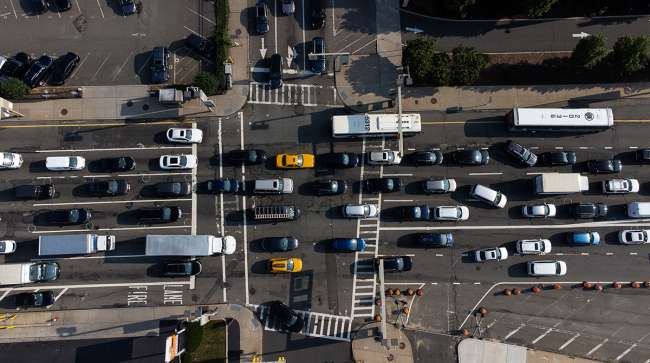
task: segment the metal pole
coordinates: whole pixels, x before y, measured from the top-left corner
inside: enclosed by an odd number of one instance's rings
[[[384,260],[380,258],[379,263],[379,269],[378,273],[379,277],[380,286],[381,308],[380,306],[381,318],[380,332],[383,339],[388,339],[386,335],[386,303],[384,291],[385,291],[384,286]]]
[[[399,144],[399,153],[401,157],[404,157],[403,141],[402,122],[402,116],[401,93],[401,87],[402,75],[398,75],[398,87],[397,91],[398,95],[397,94],[398,102],[398,122]]]

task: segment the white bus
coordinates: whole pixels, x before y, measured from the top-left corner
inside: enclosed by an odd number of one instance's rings
[[[509,131],[548,131],[571,132],[584,131],[589,132],[605,130],[610,128],[614,125],[613,113],[610,108],[603,108],[599,109],[591,108],[578,108],[572,109],[566,108],[515,108],[506,115],[506,119]]]
[[[332,116],[332,136],[336,138],[353,137],[383,137],[381,136],[395,137],[399,135],[398,131],[398,114],[358,114],[354,115]],[[402,132],[404,136],[414,135],[421,132],[421,119],[419,114],[402,114]]]

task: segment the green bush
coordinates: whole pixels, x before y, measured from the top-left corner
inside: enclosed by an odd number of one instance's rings
[[[612,71],[614,73],[621,77],[629,77],[636,73],[645,69],[648,65],[648,60],[650,48],[650,43],[648,37],[632,37],[626,36],[618,39],[614,45],[613,50],[608,57],[608,64]]]
[[[473,48],[460,46],[453,49],[452,52],[450,72],[450,80],[452,85],[460,86],[472,84],[478,80],[480,74],[487,66],[489,60],[487,55],[478,52]]]
[[[24,82],[18,79],[14,78],[7,78],[6,80],[0,81],[0,97],[11,100],[16,99],[22,98],[29,93],[30,89]]]
[[[219,85],[218,81],[217,76],[211,73],[205,72],[201,72],[194,77],[193,85],[198,87],[203,90],[204,93],[209,96],[217,94],[219,90]]]
[[[601,64],[609,52],[609,50],[606,44],[606,37],[602,34],[591,36],[582,39],[578,42],[573,51],[571,57],[572,64],[578,72],[591,71]]]
[[[548,13],[552,6],[556,4],[560,0],[525,0],[522,4],[525,8],[526,13],[529,18],[538,18],[542,17]]]
[[[446,86],[450,84],[450,66],[451,60],[448,54],[444,53],[435,53],[432,58],[431,62],[432,66],[432,70],[430,80],[431,86]]]
[[[403,55],[403,63],[408,66],[411,77],[416,85],[425,85],[430,84],[433,71],[433,63],[432,63],[435,52],[433,40],[420,38],[408,42]]]

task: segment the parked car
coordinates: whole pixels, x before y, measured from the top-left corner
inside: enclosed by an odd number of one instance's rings
[[[418,235],[417,240],[418,245],[425,247],[452,247],[454,240],[453,235],[450,231],[446,233],[425,233]]]
[[[537,162],[537,155],[535,154],[529,149],[511,140],[506,144],[506,151],[511,155],[518,161],[528,167],[534,166]]]
[[[46,157],[46,169],[53,171],[62,171],[83,170],[86,166],[86,161],[84,157],[78,156],[57,156],[53,157]]]
[[[438,165],[442,164],[443,160],[443,155],[441,151],[435,150],[429,151],[420,151],[412,154],[412,158],[413,162],[417,165]]]
[[[410,256],[387,256],[385,257],[379,257],[374,259],[376,269],[379,269],[380,260],[383,260],[384,272],[389,273],[410,271],[412,267],[412,260]]]
[[[536,204],[526,205],[522,206],[522,216],[530,218],[541,218],[556,217],[556,206],[553,204],[543,203],[541,204]]]
[[[284,153],[276,155],[276,167],[282,169],[292,169],[315,168],[315,157],[313,154],[305,153],[291,154]]]
[[[363,181],[363,185],[366,192],[371,193],[389,193],[393,192],[400,191],[402,185],[401,180],[397,177],[386,177],[382,178],[370,178]]]
[[[348,204],[342,207],[342,216],[349,218],[368,218],[377,217],[379,214],[379,210],[377,204],[357,204],[359,205],[352,204]]]
[[[422,181],[422,188],[425,193],[444,193],[453,192],[456,190],[457,186],[455,179],[436,179],[433,178]]]
[[[269,237],[263,238],[260,242],[260,246],[262,250],[270,252],[283,252],[290,251],[295,249],[299,247],[299,242],[297,238],[289,236],[290,237]]]
[[[207,190],[212,193],[237,193],[240,189],[240,184],[238,180],[231,178],[223,178],[221,179],[211,180],[207,182]]]
[[[466,149],[464,150],[458,150],[452,153],[452,158],[457,164],[462,165],[487,165],[490,159],[489,154],[487,150],[471,149]]]
[[[0,169],[17,169],[21,167],[23,163],[23,158],[21,154],[8,152],[1,152],[0,155],[1,159],[0,160]]]
[[[51,56],[44,55],[39,57],[37,61],[33,63],[25,74],[23,80],[28,86],[32,88],[37,87],[43,85],[50,74],[53,68],[54,60]]]
[[[169,223],[174,222],[181,218],[182,214],[181,209],[175,206],[169,207],[161,207],[143,208],[138,210],[138,219],[140,223]]]
[[[635,154],[635,158],[637,162],[644,163],[649,163],[650,161],[650,149],[638,149]]]
[[[152,83],[163,83],[169,81],[169,72],[170,62],[169,64],[170,53],[167,47],[154,47],[152,51],[152,64],[150,68],[151,74],[151,79]]]
[[[341,152],[339,153],[333,153],[327,154],[322,156],[322,160],[327,166],[335,168],[349,168],[359,166],[361,162],[359,155],[352,153]]]
[[[212,59],[215,55],[215,46],[214,41],[210,38],[205,38],[196,34],[191,33],[185,40],[185,45],[196,53],[208,59]]]
[[[276,89],[282,87],[283,82],[282,67],[283,64],[281,55],[277,54],[272,54],[270,61],[269,84],[271,89]]]
[[[500,192],[480,184],[476,184],[471,187],[469,195],[473,198],[475,198],[494,207],[500,208],[504,208],[507,203],[507,199],[506,195]]]
[[[154,185],[154,191],[156,196],[163,197],[177,197],[190,195],[192,192],[192,187],[191,183],[187,182],[162,182]],[[208,182],[208,188],[210,183]]]
[[[405,220],[425,221],[430,219],[430,208],[426,205],[422,205],[420,206],[404,206],[400,207],[400,217]]]
[[[331,241],[331,247],[334,251],[351,252],[361,252],[365,251],[366,246],[366,242],[364,239],[354,238],[337,238]]]
[[[465,206],[437,206],[432,209],[432,219],[438,221],[461,221],[469,219],[469,209]]]
[[[58,263],[51,261],[46,262],[39,262],[31,266],[29,271],[31,280],[38,283],[45,282],[51,282],[57,280],[60,274],[60,267]]]
[[[53,305],[55,301],[55,296],[54,292],[49,290],[44,291],[18,293],[15,297],[15,303],[16,307],[20,308],[33,307],[39,308],[40,307],[47,307]]]
[[[293,0],[282,0],[282,11],[284,15],[290,15],[294,13],[295,11],[295,4]]]
[[[167,277],[186,277],[195,276],[199,274],[202,270],[202,264],[197,260],[192,260],[188,261],[182,260],[184,261],[179,261],[163,262],[163,275]]]
[[[397,151],[389,150],[384,150],[382,151],[374,151],[368,152],[366,160],[368,164],[373,165],[397,165],[401,163],[401,157]]]
[[[527,239],[523,240],[518,240],[516,243],[516,248],[518,253],[524,255],[531,255],[546,254],[550,252],[552,247],[550,240],[546,239]]]
[[[63,85],[68,78],[72,73],[79,63],[80,59],[79,56],[72,52],[68,52],[68,53],[58,58],[54,62],[52,75],[48,83],[52,85],[58,86]]]
[[[267,8],[266,4],[264,0],[258,0],[256,4],[256,23],[255,27],[256,31],[260,36],[268,32],[270,28],[269,23],[267,12]]]
[[[600,236],[598,232],[568,232],[566,236],[567,243],[574,246],[597,245],[600,243]]]
[[[159,165],[161,169],[191,169],[197,167],[197,159],[194,155],[188,154],[181,155],[164,155],[159,158]]]
[[[327,195],[336,195],[345,193],[347,189],[347,185],[345,181],[341,180],[331,179],[325,180],[320,180],[315,183],[315,193],[320,196]]]
[[[48,224],[61,226],[85,224],[90,222],[92,218],[92,214],[88,209],[80,208],[74,208],[68,209],[55,210],[44,213]]]
[[[327,71],[326,62],[326,55],[320,55],[326,53],[326,49],[325,40],[321,37],[316,37],[312,39],[312,50],[315,55],[313,60],[310,60],[310,67],[312,72],[317,74],[321,74]]]
[[[267,265],[268,271],[272,273],[284,273],[301,272],[303,265],[301,258],[292,257],[294,258],[273,258],[268,260]]]
[[[55,194],[55,189],[52,184],[34,185],[19,185],[15,187],[15,195],[16,199],[28,199],[33,200],[50,199],[54,198]]]
[[[32,14],[43,14],[48,11],[48,0],[31,0],[30,4],[32,8],[28,9],[31,10]]]
[[[135,169],[136,165],[136,161],[132,157],[128,156],[123,156],[121,157],[105,158],[100,160],[98,162],[102,170],[110,172],[116,172],[127,171]]]
[[[136,13],[137,9],[134,0],[118,0],[118,4],[120,8],[122,15],[126,16],[131,15]]]
[[[635,245],[648,243],[650,240],[650,230],[623,230],[619,232],[619,242],[623,244]]]
[[[245,149],[241,150],[234,150],[230,151],[228,155],[228,159],[233,162],[240,163],[247,165],[251,165],[260,164],[267,160],[268,155],[265,151],[257,149]]]
[[[6,58],[5,57],[5,61],[0,68],[0,77],[13,77],[19,79],[24,79],[25,74],[30,68],[34,60],[27,54],[23,52],[19,52],[14,57]]]
[[[588,168],[590,172],[595,174],[608,173],[617,173],[621,172],[623,166],[621,160],[617,159],[612,159],[608,160],[592,160],[588,162]]]
[[[169,142],[184,143],[188,144],[193,143],[201,143],[203,138],[203,131],[197,128],[169,128],[166,133],[167,139]]]
[[[70,0],[50,0],[50,2],[58,12],[63,12],[71,9],[72,5]]]
[[[576,153],[572,151],[555,151],[551,152],[546,152],[541,155],[541,160],[543,164],[548,166],[565,165],[572,165],[576,164],[577,160]]]
[[[15,240],[0,240],[0,255],[3,254],[10,254],[14,252],[15,252],[17,246]]]
[[[285,329],[292,332],[299,332],[303,329],[304,323],[303,317],[302,317],[292,309],[286,305],[279,301],[272,301],[266,304],[269,306],[269,316],[275,321],[279,322],[282,326]]]
[[[125,180],[110,180],[104,181],[95,182],[88,184],[88,192],[95,196],[115,196],[124,195],[128,193],[131,188],[130,184]]]
[[[539,277],[548,276],[561,276],[565,275],[567,271],[567,267],[564,261],[547,260],[543,261],[527,261],[527,272],[529,276]]]
[[[602,182],[602,187],[603,193],[608,194],[619,194],[634,193],[639,192],[640,186],[638,179],[610,179]]]
[[[574,217],[576,218],[585,219],[606,217],[608,213],[608,206],[603,203],[575,203],[572,207]]]
[[[495,247],[493,248],[488,248],[475,251],[474,256],[475,261],[478,262],[497,261],[506,260],[508,257],[508,253],[506,247]]]

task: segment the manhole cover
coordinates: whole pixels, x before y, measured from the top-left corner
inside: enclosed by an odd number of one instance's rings
[[[435,98],[431,98],[430,102],[432,103],[430,104],[435,104],[437,103],[437,99]]]
[[[419,104],[419,100],[415,99],[417,100],[414,100],[414,102],[416,105]]]
[[[66,115],[68,114],[68,110],[64,108],[65,109],[61,109],[60,114],[62,115]]]
[[[79,33],[81,33],[85,31],[87,27],[87,21],[84,15],[80,15],[74,19],[73,24],[73,25]]]
[[[132,107],[133,106],[133,102],[129,100],[126,105],[128,106],[126,107]]]
[[[149,109],[149,105],[148,104],[144,104],[142,107],[143,110],[146,111]]]

